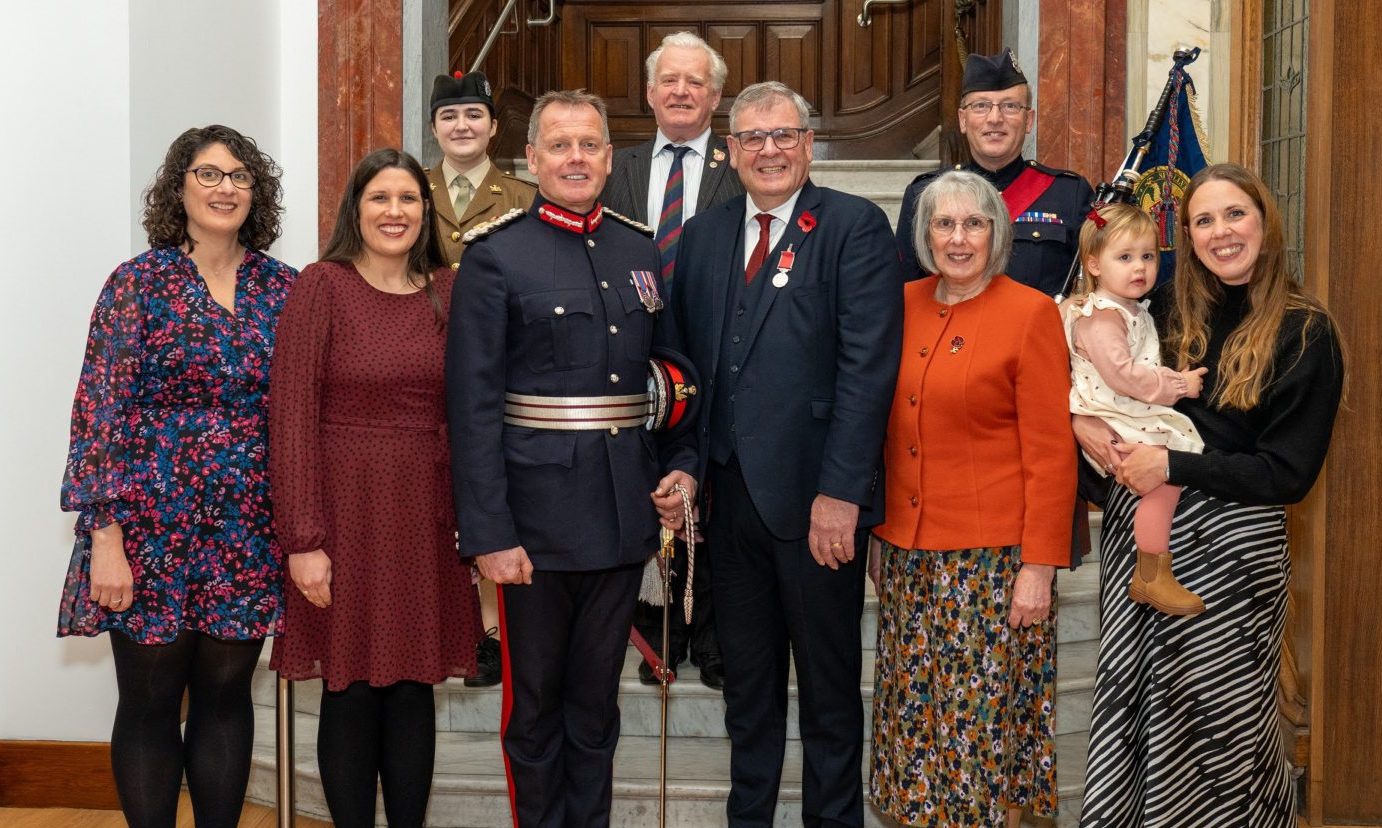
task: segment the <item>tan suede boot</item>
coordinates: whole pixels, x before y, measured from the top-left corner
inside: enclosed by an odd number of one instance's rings
[[[1193,616],[1205,611],[1205,604],[1196,594],[1188,590],[1177,581],[1172,570],[1172,557],[1170,553],[1149,553],[1138,550],[1136,566],[1129,587],[1129,596],[1133,602],[1148,605],[1164,613],[1175,616]]]

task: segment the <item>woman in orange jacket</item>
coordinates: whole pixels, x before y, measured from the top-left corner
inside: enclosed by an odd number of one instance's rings
[[[1068,564],[1076,480],[1076,448],[1068,416],[1069,360],[1058,309],[1049,298],[1002,275],[1013,236],[1007,210],[997,190],[976,174],[954,170],[939,177],[919,197],[914,228],[920,260],[933,276],[907,284],[902,361],[885,444],[887,512],[869,561],[880,603],[874,697],[871,796],[882,811],[905,825],[941,826],[1018,824],[1023,808],[1046,817],[1056,810],[1054,738],[1055,633],[1052,590],[1055,568]]]

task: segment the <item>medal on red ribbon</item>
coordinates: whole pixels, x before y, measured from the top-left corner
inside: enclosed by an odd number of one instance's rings
[[[774,276],[771,283],[776,288],[781,288],[787,285],[789,278],[789,273],[794,264],[795,254],[792,249],[792,245],[789,244],[787,249],[783,251],[779,254],[779,259],[776,268],[778,272]]]

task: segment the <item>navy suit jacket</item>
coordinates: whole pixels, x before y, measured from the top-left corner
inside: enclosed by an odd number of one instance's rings
[[[779,252],[791,245],[796,254],[788,282],[779,289],[768,284],[748,328],[748,342],[732,400],[738,459],[750,495],[769,530],[782,539],[804,538],[809,532],[811,506],[818,492],[860,505],[860,527],[875,525],[883,519],[883,479],[880,472],[881,450],[894,392],[902,338],[903,287],[894,237],[882,209],[858,197],[806,182],[797,201],[792,218],[759,279],[772,279]],[[717,364],[725,331],[730,279],[743,279],[746,197],[740,196],[696,215],[686,225],[680,242],[669,310],[679,348],[695,363],[705,395],[700,405],[700,466],[703,480],[710,443]]]

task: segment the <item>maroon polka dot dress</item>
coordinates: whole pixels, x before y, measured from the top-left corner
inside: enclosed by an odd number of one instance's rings
[[[274,641],[271,667],[293,681],[321,676],[331,691],[362,680],[379,687],[405,680],[434,683],[476,671],[475,645],[482,635],[476,588],[457,554],[445,412],[443,365],[445,332],[425,291],[400,296],[375,290],[352,265],[321,262],[305,268],[291,291],[279,323],[270,390],[270,470],[276,530],[285,554],[323,548],[332,560],[331,605],[324,609],[310,605],[285,572],[285,632]],[[435,293],[447,311],[454,274],[444,269],[435,275]]]

